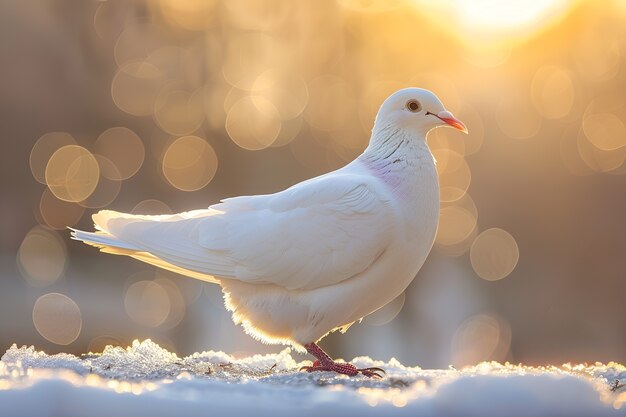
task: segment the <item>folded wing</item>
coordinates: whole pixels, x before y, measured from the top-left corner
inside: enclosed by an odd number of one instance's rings
[[[333,284],[349,278],[363,271],[384,251],[392,236],[394,225],[394,211],[377,184],[367,177],[349,174],[336,174],[301,183],[277,194],[228,199],[208,209],[168,216],[135,216],[112,212],[102,212],[93,216],[98,228],[106,235],[110,235],[127,247],[140,252],[146,252],[179,268],[199,274],[214,275],[258,284],[274,284],[290,289],[311,289]]]

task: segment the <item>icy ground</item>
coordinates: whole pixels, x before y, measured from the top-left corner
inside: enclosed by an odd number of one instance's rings
[[[405,415],[420,416],[603,416],[626,415],[626,387],[626,368],[616,363],[535,368],[494,363],[483,363],[467,369],[424,370],[417,367],[406,367],[395,360],[385,363],[367,358],[356,358],[354,362],[358,367],[379,366],[388,370],[384,380],[297,371],[309,361],[297,363],[288,349],[278,354],[235,359],[222,352],[202,352],[181,359],[147,339],[128,348],[108,347],[100,354],[90,354],[79,357],[67,354],[48,355],[33,348],[12,346],[2,357],[0,364],[0,416],[49,416],[62,417],[85,416],[229,416],[333,416]]]

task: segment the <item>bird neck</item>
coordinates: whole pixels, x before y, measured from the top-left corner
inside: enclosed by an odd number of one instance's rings
[[[370,143],[366,149],[357,160],[372,174],[378,178],[390,188],[393,192],[404,200],[411,201],[429,196],[438,203],[439,199],[439,194],[437,172],[433,156],[424,138],[416,137],[415,133],[390,125],[384,126],[375,126]]]
[[[379,176],[396,176],[402,174],[406,175],[416,170],[435,167],[433,155],[427,145],[425,137],[418,137],[413,133],[399,127],[391,125],[375,125],[369,145],[359,158],[365,165]]]

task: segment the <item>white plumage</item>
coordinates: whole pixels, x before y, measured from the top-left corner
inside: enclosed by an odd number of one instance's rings
[[[437,228],[439,206],[438,183],[434,161],[425,141],[429,129],[446,124],[465,131],[464,125],[447,112],[435,95],[426,90],[409,88],[397,92],[387,99],[378,113],[369,146],[357,159],[341,169],[303,182],[275,194],[230,198],[208,208],[173,215],[153,216],[132,215],[105,210],[93,215],[97,232],[72,231],[73,238],[101,248],[105,252],[130,256],[153,265],[195,278],[219,284],[223,289],[227,308],[232,311],[235,322],[241,323],[250,334],[264,341],[287,343],[299,349],[318,340],[334,329],[344,328],[394,299],[405,289],[418,272],[431,248]]]

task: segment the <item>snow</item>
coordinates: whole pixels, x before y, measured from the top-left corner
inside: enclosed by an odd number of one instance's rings
[[[319,415],[365,416],[372,415],[467,416],[607,416],[626,415],[626,389],[620,386],[626,379],[626,368],[618,363],[532,367],[491,362],[462,369],[425,370],[418,367],[407,367],[393,359],[386,363],[365,357],[354,358],[353,363],[359,367],[380,366],[387,370],[387,376],[382,380],[329,374],[300,372],[299,368],[311,361],[297,362],[289,349],[276,354],[236,359],[225,353],[209,351],[181,358],[147,339],[143,342],[135,341],[129,348],[107,347],[102,353],[77,356],[66,354],[48,355],[33,348],[12,346],[2,357],[0,364],[0,416],[118,416],[144,415],[152,417],[182,415],[188,417],[212,415],[298,416]]]

